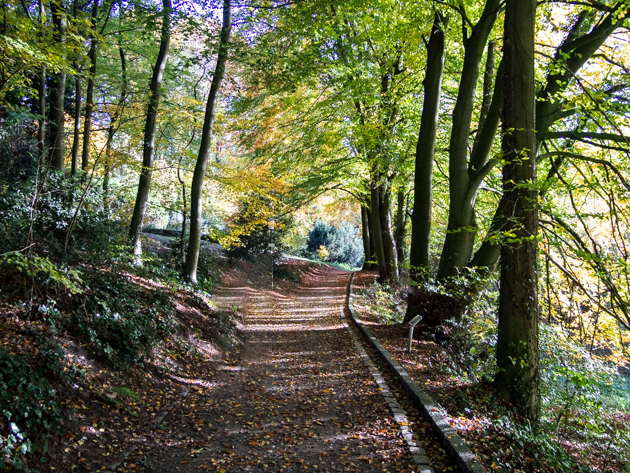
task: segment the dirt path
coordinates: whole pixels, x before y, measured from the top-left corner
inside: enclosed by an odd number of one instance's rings
[[[304,273],[301,286],[289,285],[275,291],[256,289],[252,281],[254,274],[247,272],[238,273],[216,296],[217,304],[226,308],[239,306],[243,315],[243,329],[246,339],[240,359],[231,364],[226,364],[208,388],[193,386],[187,398],[165,421],[149,467],[153,472],[196,471],[251,471],[262,472],[319,470],[324,471],[410,471],[411,458],[404,440],[367,368],[359,356],[342,322],[342,312],[349,273],[321,267]]]

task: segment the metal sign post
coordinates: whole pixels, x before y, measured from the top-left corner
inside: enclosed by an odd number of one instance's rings
[[[411,353],[412,349],[412,343],[414,331],[415,326],[422,320],[423,316],[423,315],[418,314],[420,315],[415,316],[408,324],[409,324],[409,330],[408,349],[408,353]]]
[[[268,227],[270,231],[270,242],[268,245],[271,257],[271,289],[273,290],[274,286],[273,275],[273,267],[274,263],[273,259],[273,255],[275,248],[275,246],[273,242],[273,229],[275,228],[275,224],[276,222],[274,218],[270,218],[269,220],[268,218]]]

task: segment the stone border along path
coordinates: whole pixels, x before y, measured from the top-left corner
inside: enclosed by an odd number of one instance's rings
[[[417,473],[435,473],[431,467],[429,459],[426,455],[426,451],[417,444],[413,437],[413,432],[409,426],[409,422],[406,413],[390,391],[388,386],[385,380],[380,373],[361,344],[356,334],[350,327],[346,321],[345,312],[342,307],[341,312],[341,318],[343,323],[362,359],[367,366],[388,406],[392,414],[394,419],[399,426],[402,434],[407,442],[413,460],[417,466]]]
[[[487,471],[477,459],[475,455],[451,426],[435,401],[425,393],[421,389],[378,341],[371,332],[356,316],[352,307],[354,274],[353,272],[348,286],[346,303],[350,317],[356,326],[360,329],[376,351],[396,376],[403,388],[428,419],[442,444],[464,473],[487,473]],[[381,388],[384,396],[396,420],[403,430],[403,434],[409,445],[414,461],[418,464],[419,472],[433,472],[423,450],[415,445],[412,434],[406,424],[406,415],[395,400],[385,393],[390,394],[385,382],[374,366],[366,352],[360,345],[353,331],[344,323],[365,362],[370,366],[370,371]]]

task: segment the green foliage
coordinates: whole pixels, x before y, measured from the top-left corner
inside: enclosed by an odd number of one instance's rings
[[[25,462],[26,455],[37,450],[47,451],[47,436],[60,430],[60,422],[64,416],[60,406],[55,399],[55,393],[45,376],[50,360],[44,354],[44,365],[36,370],[21,356],[9,353],[0,348],[0,409],[2,416],[0,423],[0,468],[6,468],[8,462],[17,470],[27,469]],[[59,358],[54,356],[53,370],[59,362]]]
[[[630,394],[630,385],[627,379],[619,374],[615,366],[591,354],[583,347],[573,341],[559,328],[543,323],[541,327],[541,358],[542,396],[548,415],[543,418],[544,425],[550,430],[562,435],[569,429],[577,434],[584,443],[607,450],[619,458],[627,458],[630,451],[630,429],[618,420],[618,412],[630,412],[630,405],[627,400]]]
[[[175,330],[174,306],[165,290],[148,290],[117,274],[101,273],[89,282],[90,286],[89,298],[85,299],[81,307],[75,309],[73,321],[80,332],[103,354],[109,358],[115,365],[122,366],[143,360],[145,356],[150,355],[150,350],[168,337]]]
[[[329,224],[321,220],[317,220],[309,234],[307,244],[306,255],[335,263],[347,264],[351,266],[357,267],[361,265],[363,258],[363,250],[362,241],[359,235],[358,228],[350,224],[345,224],[338,227]],[[324,259],[322,255],[326,256]]]
[[[387,324],[394,324],[403,322],[405,304],[401,293],[394,288],[388,285],[383,285],[375,281],[373,285],[367,288],[365,294],[371,309],[376,313],[380,322]]]

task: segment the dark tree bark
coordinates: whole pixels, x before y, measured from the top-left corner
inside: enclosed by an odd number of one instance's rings
[[[120,125],[120,121],[126,102],[128,87],[127,66],[125,53],[122,47],[119,46],[119,54],[121,62],[121,73],[122,77],[121,92],[116,109],[110,118],[110,122],[107,133],[107,139],[106,158],[103,183],[103,190],[104,206],[107,208],[109,204],[109,199],[108,195],[109,189],[109,182],[113,159],[112,154],[112,143],[115,134]]]
[[[364,259],[363,268],[364,270],[371,269],[369,262],[372,254],[370,240],[370,232],[368,216],[368,208],[362,204],[361,206],[362,237],[364,252]]]
[[[504,32],[504,77],[503,138],[502,149],[505,162],[503,169],[503,215],[507,216],[504,230],[510,234],[509,239],[502,242],[501,257],[501,277],[497,350],[496,354],[498,370],[495,379],[496,387],[502,396],[517,407],[521,413],[534,422],[540,418],[540,408],[538,322],[538,276],[537,272],[538,252],[537,238],[538,220],[538,194],[536,186],[535,115],[536,108],[534,52],[536,0],[507,0]]]
[[[426,274],[430,263],[430,239],[431,231],[433,166],[440,106],[445,53],[445,34],[449,19],[445,17],[440,12],[436,12],[433,27],[427,49],[427,68],[424,83],[424,98],[420,129],[416,148],[414,182],[414,208],[412,216],[412,238],[410,250],[410,274],[412,278],[417,280],[419,274]]]
[[[370,263],[367,269],[373,270],[378,269],[377,259],[376,252],[376,242],[373,230],[371,208],[371,198],[369,198],[368,206],[366,207],[367,215],[367,219],[369,232],[370,246],[370,255],[369,257]]]
[[[376,172],[371,184],[370,213],[371,227],[370,232],[374,239],[374,243],[373,250],[376,256],[377,265],[379,273],[379,279],[382,281],[387,281],[389,277],[383,241],[383,236],[381,219],[380,196],[380,187],[378,183],[378,173]]]
[[[60,71],[54,75],[54,82],[51,90],[50,105],[50,161],[52,168],[63,172],[64,168],[64,156],[65,152],[64,139],[64,128],[65,124],[64,111],[66,74]],[[63,2],[52,1],[50,4],[53,26],[53,35],[54,41],[62,47],[66,41],[67,29],[67,20],[65,8]]]
[[[557,100],[552,100],[555,95],[563,92],[572,81],[579,70],[595,53],[612,33],[621,26],[628,13],[623,14],[624,2],[617,2],[610,12],[588,32],[584,30],[589,27],[585,22],[586,15],[580,15],[571,31],[556,52],[556,59],[564,64],[564,69],[548,76],[544,88],[539,92],[536,107],[536,127],[537,135],[536,150],[539,150],[543,140],[542,138],[553,124],[564,117],[565,111],[564,104]],[[490,231],[471,261],[470,266],[484,268],[493,271],[497,268],[501,249],[494,236],[503,229],[504,221],[502,210],[505,203],[503,198],[495,213]],[[501,71],[498,72],[497,79],[501,78]],[[495,96],[497,90],[495,85]]]
[[[160,90],[167,61],[171,35],[170,21],[171,17],[171,0],[163,0],[163,17],[160,46],[158,56],[154,67],[149,91],[149,95],[143,142],[143,162],[129,235],[138,264],[142,253],[141,240],[141,230],[149,194],[155,151],[155,144],[157,117],[161,94]]]
[[[390,186],[381,186],[379,190],[379,197],[381,201],[380,206],[380,213],[383,247],[387,269],[387,277],[389,281],[395,282],[398,278],[398,266],[397,253],[392,225],[391,211]]]
[[[200,248],[201,232],[203,221],[203,185],[207,164],[209,159],[212,134],[221,83],[223,79],[228,55],[231,30],[231,0],[223,0],[223,23],[220,35],[219,48],[215,70],[207,102],[205,114],[199,153],[193,176],[191,191],[191,216],[189,241],[184,269],[184,277],[193,283],[197,284],[197,268]]]
[[[71,176],[76,176],[78,169],[78,157],[80,141],[81,123],[81,112],[82,102],[81,98],[82,92],[81,79],[78,73],[75,79],[75,115],[74,124],[73,141],[71,153]]]
[[[452,129],[449,147],[449,216],[447,232],[438,270],[438,279],[443,279],[457,275],[460,269],[468,263],[472,253],[476,232],[476,226],[474,218],[474,199],[477,190],[471,187],[471,181],[468,157],[469,140],[476,87],[484,51],[501,6],[501,0],[487,0],[480,18],[472,30],[469,38],[465,32],[464,39],[465,52],[463,67],[456,104],[453,111]],[[463,31],[467,31],[466,24]]]
[[[406,200],[405,189],[402,188],[397,191],[397,200],[394,230],[394,239],[396,247],[399,270],[404,266],[405,258],[405,243],[407,223],[407,204]]]
[[[85,116],[84,123],[83,143],[81,161],[81,167],[83,171],[87,171],[89,164],[90,138],[91,132],[91,124],[94,102],[94,83],[97,67],[97,49],[96,30],[98,15],[98,8],[99,4],[98,0],[93,0],[93,5],[91,15],[91,22],[92,32],[90,36],[90,48],[88,56],[90,63],[86,96]]]
[[[46,118],[46,69],[45,67],[39,72],[38,89],[38,112],[40,116],[38,123],[37,137],[38,155],[38,163],[42,165],[45,161],[45,155],[46,149],[45,144]],[[38,0],[38,17],[40,29],[40,36],[44,36],[45,13],[43,0]]]

